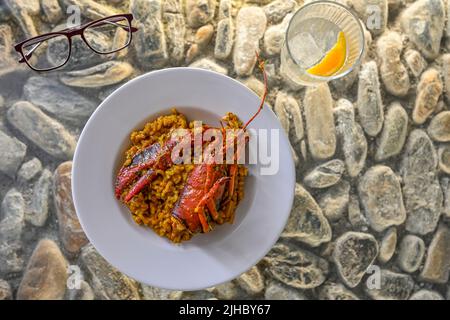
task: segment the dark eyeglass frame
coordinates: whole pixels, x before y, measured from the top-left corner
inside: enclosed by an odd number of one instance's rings
[[[23,57],[17,62],[21,63],[25,63],[33,70],[39,72],[51,71],[62,67],[69,61],[72,49],[72,37],[80,35],[85,44],[92,50],[98,54],[111,54],[119,51],[129,46],[132,40],[132,34],[139,30],[131,25],[134,16],[130,13],[128,14],[120,14],[106,17],[86,23],[82,25],[70,28],[62,29],[64,30],[44,34],[24,40],[14,45],[14,49]],[[87,28],[105,21],[105,25],[109,23],[106,21],[114,18],[125,18],[129,25],[119,25],[124,29],[130,33],[128,41],[123,47],[109,52],[100,52],[92,47],[86,39],[84,32]],[[33,67],[28,60],[32,55],[33,51],[38,47],[32,49],[28,54],[24,54],[23,49],[23,45],[33,42],[30,44],[37,44],[59,35],[67,37],[69,46],[69,50],[67,58],[61,65],[50,68],[40,69]],[[37,40],[42,39],[41,42]],[[31,41],[35,40],[35,42]]]

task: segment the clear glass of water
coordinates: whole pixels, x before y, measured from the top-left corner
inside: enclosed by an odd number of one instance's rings
[[[315,85],[345,76],[359,64],[364,51],[364,32],[360,20],[350,9],[339,3],[328,1],[316,1],[308,4],[300,8],[291,19],[287,30],[284,44],[281,53],[281,73],[291,81],[296,84],[305,85]],[[330,75],[322,76],[312,74],[307,70],[319,63],[336,44],[338,37],[341,31],[345,38],[346,45],[345,60],[342,65],[337,71]]]

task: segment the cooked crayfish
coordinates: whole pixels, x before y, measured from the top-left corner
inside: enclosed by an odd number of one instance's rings
[[[189,174],[185,185],[172,211],[172,216],[183,222],[192,233],[201,232],[208,232],[211,228],[209,221],[220,221],[220,215],[217,209],[222,204],[229,202],[235,193],[238,167],[237,160],[238,156],[236,151],[233,163],[229,164],[206,161],[195,165]],[[182,140],[175,138],[171,138],[162,145],[158,143],[152,144],[136,154],[132,159],[130,165],[121,168],[116,179],[115,190],[116,197],[120,198],[123,192],[130,184],[134,183],[122,200],[128,202],[156,178],[159,170],[166,170],[174,164],[171,157],[172,151]],[[239,139],[239,135],[244,133],[247,127],[262,110],[268,90],[267,85],[267,76],[264,69],[264,63],[257,54],[258,65],[263,74],[265,89],[258,110],[239,131],[232,144],[233,148]],[[194,134],[190,132],[192,144],[194,140]],[[224,145],[223,150],[225,155],[227,150]],[[220,142],[214,140],[211,145]],[[225,130],[222,125],[222,133]],[[246,136],[244,141],[248,141]]]

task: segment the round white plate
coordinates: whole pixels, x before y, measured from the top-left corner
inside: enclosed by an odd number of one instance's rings
[[[285,225],[292,206],[295,183],[295,171],[289,142],[277,118],[267,105],[248,128],[279,129],[279,169],[276,175],[260,175],[260,164],[250,165],[245,187],[245,197],[238,207],[234,224],[219,225],[211,233],[195,235],[190,241],[177,245],[155,234],[150,228],[139,226],[133,221],[127,208],[114,197],[114,180],[129,142],[130,133],[156,117],[170,112],[170,108],[174,106],[190,120],[200,120],[218,127],[218,120],[229,111],[237,114],[245,123],[258,108],[260,100],[254,93],[236,80],[211,71],[189,68],[172,68],[152,72],[136,78],[119,88],[100,105],[88,121],[80,137],[74,157],[72,186],[74,203],[81,224],[89,240],[103,257],[122,272],[139,281],[156,287],[178,290],[196,290],[213,286],[231,280],[246,271],[263,258],[277,240]]]

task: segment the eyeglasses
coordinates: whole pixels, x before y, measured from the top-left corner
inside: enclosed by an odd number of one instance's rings
[[[64,66],[69,60],[72,50],[72,37],[80,35],[82,39],[90,49],[99,54],[111,54],[126,48],[131,42],[133,33],[139,30],[131,25],[133,18],[133,14],[119,14],[100,19],[78,26],[37,36],[23,41],[14,45],[15,50],[22,56],[18,63],[25,63],[32,69],[39,72],[46,71],[50,71]]]

